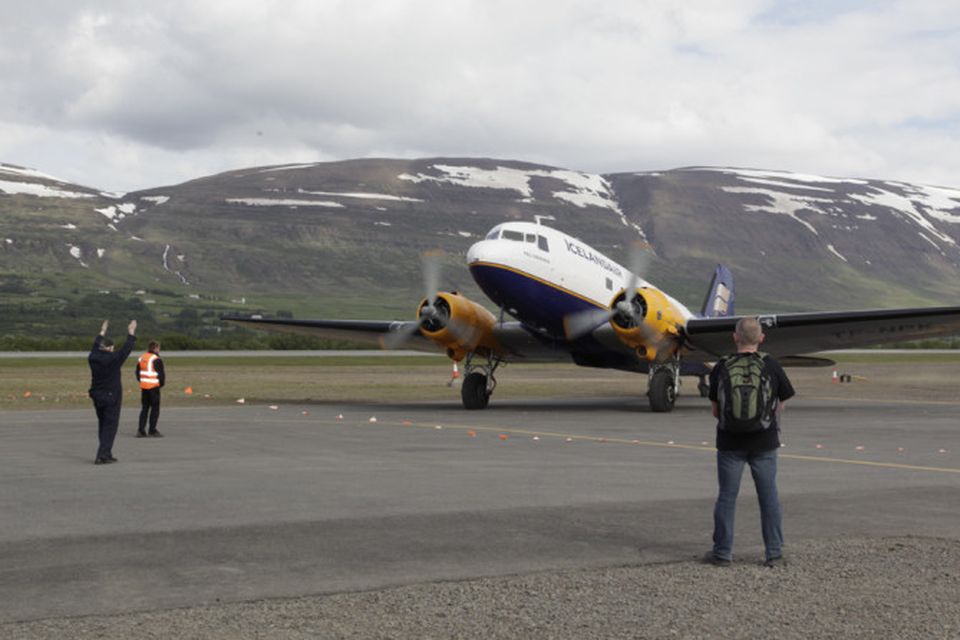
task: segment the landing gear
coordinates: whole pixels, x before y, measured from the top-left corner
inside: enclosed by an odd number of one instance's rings
[[[680,384],[679,373],[679,358],[675,358],[667,363],[651,365],[648,389],[648,398],[652,412],[670,412],[674,407]]]
[[[478,365],[473,364],[474,352],[467,355],[464,370],[465,375],[461,390],[461,397],[464,408],[468,410],[477,410],[486,408],[493,391],[497,385],[493,373],[501,363],[500,359],[488,357],[486,363]]]
[[[709,385],[706,380],[706,376],[699,376],[699,381],[697,387],[701,398],[705,398],[709,397]]]
[[[486,408],[491,394],[487,389],[487,376],[479,372],[474,372],[467,375],[464,379],[461,391],[462,402],[465,409],[472,410],[477,410]]]

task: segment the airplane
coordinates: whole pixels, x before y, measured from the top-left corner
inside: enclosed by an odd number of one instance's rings
[[[455,362],[464,362],[461,398],[464,409],[485,409],[496,386],[495,371],[503,363],[572,362],[581,366],[607,368],[648,374],[648,401],[653,412],[669,412],[674,408],[682,376],[697,376],[700,396],[707,396],[706,378],[713,363],[730,351],[736,322],[733,274],[724,265],[717,265],[698,314],[640,276],[644,253],[635,249],[629,270],[581,241],[547,225],[539,218],[534,222],[511,221],[499,224],[467,250],[467,267],[481,290],[500,310],[498,315],[456,291],[439,291],[437,268],[425,267],[425,295],[418,306],[415,321],[337,320],[304,320],[224,315],[223,321],[257,329],[298,333],[380,346],[444,352]],[[960,306],[757,315],[766,335],[762,350],[777,357],[784,366],[830,366],[834,361],[805,354],[960,333]]]

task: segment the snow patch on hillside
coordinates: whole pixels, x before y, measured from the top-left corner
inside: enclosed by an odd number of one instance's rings
[[[901,214],[918,225],[925,231],[945,243],[955,245],[956,243],[950,236],[936,229],[918,208],[918,204],[930,202],[935,199],[915,196],[916,201],[910,197],[872,186],[869,192],[862,194],[849,194],[850,198],[871,206],[877,206],[892,210],[896,214]],[[956,217],[959,222],[960,217],[952,216],[945,211],[936,210],[936,216],[930,206],[924,206],[932,216],[941,219]]]
[[[687,171],[713,171],[726,174],[736,175],[742,179],[753,180],[761,179],[772,180],[787,180],[793,182],[809,183],[807,182],[826,184],[830,183],[839,184],[849,184],[866,185],[870,182],[860,179],[827,177],[811,174],[798,173],[787,171],[742,169],[736,168],[710,167],[695,167],[682,170]]]
[[[127,216],[137,212],[136,203],[129,202],[116,205],[111,205],[107,207],[93,210],[107,217],[112,222],[116,223],[122,220]]]
[[[416,183],[427,182],[446,183],[466,187],[499,189],[516,191],[521,197],[520,201],[526,203],[534,202],[531,179],[538,177],[555,179],[565,183],[572,189],[551,192],[553,198],[567,202],[581,208],[589,206],[608,209],[617,214],[623,225],[634,229],[642,238],[646,239],[645,233],[640,226],[629,221],[623,213],[607,180],[599,175],[566,170],[521,169],[499,166],[492,170],[469,166],[459,166],[436,164],[430,166],[444,174],[437,176],[420,173],[413,175],[405,173],[398,175],[398,179]]]
[[[927,213],[933,218],[950,223],[960,223],[960,190],[940,187],[893,182],[886,182],[887,185],[897,188],[903,192],[912,202],[925,208]],[[957,214],[950,212],[957,210]]]
[[[343,204],[337,202],[301,199],[261,198],[227,198],[225,201],[232,204],[241,204],[251,206],[286,206],[290,207],[305,206],[314,206],[334,208],[344,208]]]
[[[71,199],[94,198],[93,194],[70,191],[39,183],[25,182],[16,182],[5,180],[0,180],[0,192],[10,195],[29,195],[41,197],[51,197]]]
[[[182,284],[189,286],[190,284],[184,275],[178,270],[171,269],[169,263],[169,253],[171,248],[169,244],[166,244],[162,256],[162,263],[164,270],[165,270],[176,275]],[[179,255],[178,257],[182,262],[183,260]]]
[[[161,195],[156,196],[141,196],[140,199],[152,202],[156,205],[160,205],[164,204],[170,200],[170,196]]]
[[[354,192],[339,192],[313,191],[297,189],[297,193],[312,195],[331,196],[348,198],[365,199],[382,200],[404,202],[423,202],[423,199],[385,194]]]
[[[316,167],[319,163],[309,163],[305,164],[295,164],[283,165],[260,170],[256,173],[268,173],[272,172],[292,170]]]
[[[832,244],[827,244],[827,249],[833,254],[844,262],[848,262],[847,258],[838,252]]]
[[[87,264],[83,260],[83,254],[82,249],[78,246],[69,243],[65,245],[69,248],[69,254],[78,261],[81,266],[85,268],[89,268]]]
[[[741,194],[754,194],[764,196],[770,200],[770,204],[764,205],[744,205],[744,210],[752,212],[766,212],[783,215],[791,218],[803,225],[815,235],[819,235],[816,229],[808,222],[798,216],[798,211],[807,210],[823,215],[830,215],[819,204],[833,204],[832,199],[809,196],[803,196],[765,189],[750,187],[721,187],[725,192]]]

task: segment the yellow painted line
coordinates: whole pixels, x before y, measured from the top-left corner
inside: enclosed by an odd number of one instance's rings
[[[438,425],[444,429],[532,436],[568,439],[572,441],[607,443],[675,449],[693,450],[712,453],[716,452],[715,447],[677,443],[670,444],[664,442],[582,435],[544,431],[536,431],[513,428],[475,426],[455,424]],[[960,468],[938,467],[858,460],[785,453],[781,450],[780,457],[785,459],[865,466],[902,470],[960,474]],[[436,429],[437,424],[415,423],[406,424],[393,422],[377,423],[377,424],[432,429]]]
[[[846,401],[864,403],[899,404],[908,405],[932,405],[955,406],[960,406],[960,401],[920,400],[898,399],[874,398],[855,398],[828,396],[797,396],[793,401],[797,401],[806,399],[832,401]]]
[[[895,463],[879,462],[848,459],[813,456],[808,456],[797,454],[785,454],[781,453],[780,457],[808,461],[814,461],[877,467],[905,470],[938,472],[951,473],[960,473],[960,468],[933,467]]]

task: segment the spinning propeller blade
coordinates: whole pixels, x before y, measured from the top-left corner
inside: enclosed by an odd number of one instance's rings
[[[611,319],[617,312],[634,315],[633,301],[636,296],[636,291],[639,280],[649,264],[650,258],[649,245],[638,241],[632,244],[629,263],[630,269],[624,299],[615,308],[605,309],[591,309],[570,314],[565,317],[563,322],[566,339],[576,339],[591,332]]]
[[[387,349],[394,349],[400,346],[420,330],[425,322],[437,317],[436,303],[441,275],[441,261],[445,252],[439,249],[424,252],[421,257],[421,272],[423,284],[424,298],[427,302],[418,311],[418,318],[414,323],[405,325],[397,331],[385,335],[381,341],[383,347]]]

